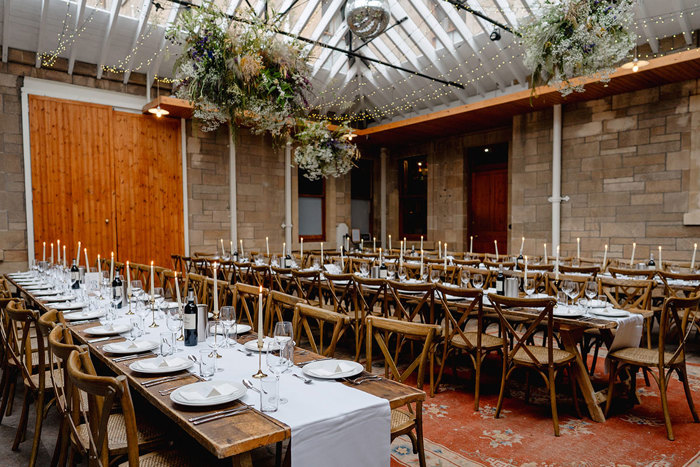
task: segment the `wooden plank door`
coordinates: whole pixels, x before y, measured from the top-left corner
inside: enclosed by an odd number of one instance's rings
[[[62,100],[30,95],[29,102],[30,139],[35,250],[38,258],[41,254],[42,242],[47,241],[47,258],[49,253],[49,243],[59,240],[67,246],[68,258],[75,258],[78,240],[88,249],[90,261],[93,266],[97,254],[108,255],[110,251],[116,250],[116,236],[114,212],[114,203],[111,118],[111,107]],[[84,264],[84,254],[79,258]]]
[[[158,119],[154,117],[115,111],[113,127],[114,155],[116,175],[116,207],[118,248],[120,259],[149,265],[152,259],[157,265],[171,266],[170,254],[184,252],[183,196],[182,191],[180,140],[180,120],[166,118]]]
[[[470,235],[474,237],[473,252],[484,253],[495,253],[494,240],[498,241],[499,253],[504,255],[507,251],[508,180],[507,167],[507,146],[498,148],[492,146],[489,152],[483,152],[483,148],[472,148],[469,152],[468,166],[470,170],[469,203],[469,217],[467,237],[465,244],[468,245]]]

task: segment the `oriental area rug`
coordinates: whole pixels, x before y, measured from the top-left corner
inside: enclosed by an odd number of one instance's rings
[[[531,375],[530,401],[526,404],[524,378],[515,378],[504,401],[500,419],[494,418],[500,376],[497,362],[490,362],[486,375],[482,375],[482,392],[479,412],[474,410],[473,377],[471,372],[459,372],[456,379],[447,374],[434,398],[428,397],[423,407],[426,458],[428,466],[492,466],[496,467],[523,466],[700,466],[700,424],[694,423],[686,401],[682,383],[673,376],[668,390],[671,419],[676,440],[670,442],[666,436],[658,388],[653,380],[648,387],[639,372],[637,389],[642,404],[632,405],[623,393],[613,406],[606,423],[594,423],[588,416],[584,401],[578,398],[583,418],[578,418],[571,399],[568,382],[558,383],[557,392],[563,394],[558,400],[561,437],[554,437],[548,397],[543,385],[534,387],[537,376]],[[392,443],[392,466],[419,466],[418,456],[413,454],[411,442],[407,437],[399,437]],[[690,385],[697,411],[700,406],[700,365],[688,363]],[[599,360],[593,380],[596,387],[605,387],[607,376],[603,371],[603,359]]]

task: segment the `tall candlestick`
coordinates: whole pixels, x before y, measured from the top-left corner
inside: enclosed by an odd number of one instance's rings
[[[697,248],[697,243],[694,243],[694,248],[692,256],[690,268],[692,274],[695,267],[695,263]]]
[[[443,257],[444,268],[445,274],[447,270],[447,243],[445,243],[444,248],[445,246],[444,254],[442,255]]]
[[[61,263],[61,242],[59,238],[57,241],[57,261],[56,263],[60,265]]]
[[[344,269],[344,255],[342,247],[340,250],[341,268],[341,273]],[[380,251],[381,253],[381,249],[380,247]]]
[[[421,234],[420,241],[420,248],[422,252],[423,249],[423,237]]]
[[[269,258],[270,253],[269,250],[269,237],[266,236],[266,240],[265,238],[266,244],[266,253]]]
[[[233,246],[233,242],[234,241],[230,240],[230,258],[233,258],[234,256]]]
[[[390,235],[388,235],[389,251],[390,252],[391,252],[392,246],[392,236]]]
[[[42,257],[42,261],[46,262],[46,243],[44,240],[42,251],[43,249]]]
[[[258,346],[261,350],[263,346],[263,339],[264,335],[263,330],[263,310],[262,297],[263,299],[262,290],[262,284],[259,289],[258,306]]]
[[[240,253],[241,257],[244,256],[243,244],[243,240],[241,239],[239,240],[240,246]]]
[[[523,285],[523,289],[526,289],[527,282],[528,262],[527,256],[524,256],[524,274]]]
[[[498,261],[499,257],[498,247],[497,242],[497,240],[494,240],[495,250],[496,261]]]
[[[114,279],[114,253],[112,250],[111,254],[110,267],[110,282],[109,286],[111,287]]]
[[[221,238],[220,241],[221,246],[222,258],[225,254],[225,252],[223,238]]]
[[[282,253],[282,254],[283,259],[286,255],[286,242],[283,242]]]
[[[55,243],[51,242],[50,247],[50,263],[53,264],[54,260],[54,244]]]
[[[400,243],[400,260],[399,265],[402,266],[403,264],[404,248],[404,244],[402,240]]]
[[[79,240],[78,245],[78,246],[76,254],[76,263],[79,267],[80,256],[81,248],[81,243]]]
[[[151,301],[154,301],[154,261],[151,261],[150,268],[150,289]]]
[[[63,267],[66,268],[66,246],[64,243],[63,250]]]
[[[424,253],[422,249],[421,248],[420,265],[420,278],[422,281],[423,277],[423,272],[424,264],[423,266]]]
[[[84,248],[85,262],[86,264],[85,269],[86,273],[89,273],[90,271],[90,267],[89,263],[88,258],[87,248]]]
[[[470,243],[469,252],[470,254],[473,253],[473,236],[470,236]]]
[[[630,266],[633,266],[634,262],[634,258],[636,249],[636,242],[633,242],[632,253],[631,252]]]
[[[580,237],[577,237],[577,259],[580,260]]]
[[[608,250],[608,244],[605,244],[603,260],[601,267],[601,273],[605,271],[606,267]]]
[[[321,262],[321,266],[323,266],[324,258],[324,244],[325,243],[321,242],[321,259],[320,257]]]
[[[214,307],[213,309],[214,319],[218,319],[219,315],[218,296],[218,289],[217,270],[218,264],[215,262],[213,265],[213,297]]]
[[[101,257],[99,253],[97,256],[97,263],[98,273],[100,276],[100,281],[102,280],[101,275]]]
[[[364,252],[364,240],[365,239],[361,238],[360,245],[360,252]]]
[[[300,243],[300,259],[303,265],[304,257],[304,240],[302,236]]]
[[[442,243],[443,242],[439,241],[438,250],[438,259],[440,259],[442,255]]]
[[[129,262],[127,259],[126,263],[126,267],[127,287],[127,295],[130,295],[131,293],[131,289],[130,270]]]
[[[178,309],[181,305],[181,297],[178,278],[178,273],[177,271],[174,273],[175,277],[175,283],[176,295],[178,307]]]
[[[373,253],[376,253],[376,237],[373,237]]]
[[[662,246],[659,246],[658,249],[658,269],[663,269],[662,256]]]
[[[524,235],[521,239],[521,244],[519,252],[519,256],[522,256],[523,254],[524,244],[525,238]]]
[[[544,264],[547,264],[548,260],[547,253],[547,245],[548,244],[544,243]]]
[[[557,245],[556,252],[555,270],[556,272],[555,276],[555,280],[559,281],[559,263],[560,249],[560,245]]]

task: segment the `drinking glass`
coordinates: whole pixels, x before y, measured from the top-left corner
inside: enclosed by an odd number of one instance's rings
[[[235,307],[229,306],[223,306],[220,311],[220,320],[224,327],[225,334],[225,338],[223,348],[231,348],[230,336],[229,336],[231,329],[236,323],[236,312]],[[234,330],[234,344],[237,337]]]
[[[211,379],[215,373],[216,369],[216,357],[207,350],[203,349],[199,351],[199,358],[198,362],[200,367],[200,376],[207,380]]]
[[[585,290],[584,292],[587,299],[587,314],[591,308],[591,304],[592,300],[596,297],[598,293],[598,289],[596,281],[588,281],[586,284]]]
[[[525,280],[524,285],[524,290],[527,296],[528,297],[529,297],[534,293],[535,289],[535,279],[531,277],[530,277]]]
[[[266,377],[261,379],[260,378],[261,394],[261,412],[276,412],[281,402],[279,395],[279,377]]]
[[[470,272],[465,269],[460,272],[460,281],[463,288],[467,288],[469,287],[470,277]]]
[[[222,323],[219,321],[213,321],[208,324],[207,328],[206,337],[206,342],[210,349],[211,349],[210,354],[217,358],[221,358],[221,355],[219,355],[217,349],[220,348],[223,343],[224,328]]]
[[[174,333],[170,332],[160,332],[160,355],[164,357],[174,354],[174,343],[175,341],[174,337]]]
[[[183,325],[183,318],[180,312],[179,307],[169,307],[166,311],[166,325],[168,329],[172,332],[174,345],[175,347],[177,344],[177,332],[181,330]]]
[[[572,286],[570,291],[566,292],[568,297],[570,298],[572,306],[576,304],[576,300],[579,295],[580,288],[580,284],[577,282],[572,281]]]
[[[472,284],[474,288],[481,289],[484,284],[484,279],[482,274],[478,273],[477,273],[473,275],[472,274],[471,281],[472,279]]]
[[[423,282],[426,282],[428,278],[428,268],[426,267],[424,267],[422,272],[421,274],[419,270],[420,276],[420,280]]]
[[[142,292],[142,282],[139,280],[132,280],[130,284],[131,286],[132,291],[132,295],[135,297],[140,297],[140,296]]]
[[[406,266],[400,266],[398,270],[398,275],[400,283],[401,282],[405,282],[407,275],[407,270]]]
[[[396,274],[396,264],[394,263],[386,263],[387,269],[387,275],[388,279],[392,280],[395,278]]]
[[[280,375],[289,369],[291,365],[289,348],[293,348],[292,338],[290,333],[291,323],[285,322],[278,322],[275,327],[274,336],[274,344],[266,354],[266,360],[269,371],[274,374],[279,386]],[[287,403],[286,398],[279,398],[279,403],[283,404]]]
[[[129,340],[133,341],[138,338],[142,336],[144,331],[143,328],[143,324],[142,320],[138,317],[131,317],[130,320],[131,329],[130,331]]]
[[[430,281],[433,283],[438,283],[440,280],[440,270],[436,268],[435,269],[431,269],[430,274]]]
[[[366,262],[362,262],[360,265],[360,275],[365,278],[368,277],[369,273],[369,264]]]
[[[574,282],[570,280],[564,280],[561,285],[561,289],[565,294],[568,297],[570,297],[572,292],[574,288]],[[566,305],[568,306],[568,298],[566,301]]]

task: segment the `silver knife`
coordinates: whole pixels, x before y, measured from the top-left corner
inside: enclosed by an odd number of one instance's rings
[[[207,416],[194,417],[189,420],[195,425],[234,415],[245,412],[252,409],[249,407],[240,407],[238,408],[224,411],[216,412],[206,415]]]

